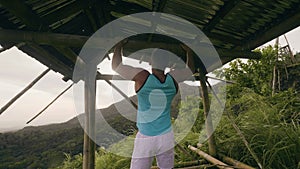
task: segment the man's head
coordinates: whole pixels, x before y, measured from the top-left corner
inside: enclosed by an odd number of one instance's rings
[[[152,65],[152,69],[158,69],[164,71],[167,66],[168,68],[169,64],[169,63],[171,56],[173,53],[170,52],[166,50],[160,49],[156,48],[158,49],[154,49],[151,55],[151,59],[150,64]]]

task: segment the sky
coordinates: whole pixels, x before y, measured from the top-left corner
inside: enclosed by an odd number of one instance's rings
[[[2,114],[0,116],[0,132],[3,131],[13,130],[22,128],[26,126],[26,122],[38,113],[66,88],[73,82],[70,81],[66,82],[62,80],[63,76],[58,73],[51,71],[46,75],[35,85],[12,105]],[[1,53],[0,54],[0,107],[2,107],[12,98],[47,68],[36,60],[14,47]],[[51,106],[42,114],[36,119],[29,124],[34,126],[47,124],[64,122],[69,120],[82,112],[77,112],[74,103],[73,94],[73,90],[72,88],[63,95]],[[122,98],[117,95],[109,85],[102,81],[97,81],[97,98],[101,98],[97,104],[97,108],[103,108],[108,106],[115,101],[120,101]],[[300,44],[299,40],[300,34],[300,27],[299,27],[285,34],[293,52],[300,52]],[[134,94],[133,83],[126,85],[119,83],[115,84],[120,87],[124,92],[130,96]],[[110,69],[110,61],[106,60],[98,66],[101,68],[102,73],[115,73]],[[279,40],[280,45],[283,46],[287,43],[282,35]],[[263,45],[274,45],[275,39]]]

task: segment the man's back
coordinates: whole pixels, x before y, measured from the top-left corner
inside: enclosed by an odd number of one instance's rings
[[[164,81],[161,81],[158,77],[153,74],[149,74],[149,75],[141,88],[137,92],[138,100],[138,104],[137,125],[139,130],[142,134],[151,136],[160,135],[170,131],[171,130],[170,107],[172,101],[177,92],[176,83],[173,78],[169,74],[165,75]]]

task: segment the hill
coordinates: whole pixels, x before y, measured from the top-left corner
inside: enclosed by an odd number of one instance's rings
[[[82,118],[82,114],[64,123],[46,125],[42,126],[34,126],[26,127],[16,132],[0,133],[0,169],[41,168],[53,168],[61,164],[65,157],[64,152],[73,155],[81,153],[83,144],[83,130],[79,122]],[[127,135],[131,134],[136,129],[134,121],[136,112],[133,108],[127,101],[124,100],[101,110],[97,110],[96,117],[102,115],[107,122],[115,129],[121,133]],[[103,137],[99,138],[96,140],[102,144],[97,146],[108,146],[114,140],[106,139],[111,137],[111,133],[108,133],[106,129],[101,126],[101,122],[97,119],[97,134]],[[180,91],[188,95],[195,95],[198,91],[198,87],[189,86],[185,84],[180,84]],[[175,118],[178,112],[177,108],[181,99],[179,93],[175,98],[172,104],[172,116]],[[131,99],[137,103],[137,98],[134,95]],[[113,138],[117,140],[121,138]]]

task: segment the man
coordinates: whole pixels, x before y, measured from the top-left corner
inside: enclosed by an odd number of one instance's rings
[[[158,49],[152,53],[151,63],[152,69],[152,73],[151,73],[144,69],[140,68],[136,68],[122,63],[122,48],[124,44],[124,40],[115,46],[112,62],[112,68],[124,78],[135,82],[135,89],[138,99],[138,103],[137,122],[138,132],[135,139],[134,148],[131,163],[131,169],[150,169],[154,155],[156,158],[158,167],[161,169],[171,169],[174,165],[174,135],[172,130],[170,113],[171,103],[178,90],[178,83],[184,81],[192,75],[191,71],[189,67],[193,68],[193,63],[191,60],[191,50],[186,46],[182,44],[182,48],[186,51],[187,57],[186,68],[171,70],[169,73],[165,74],[165,69],[168,64],[168,59],[164,59],[167,57],[160,54],[167,55],[164,50]]]

